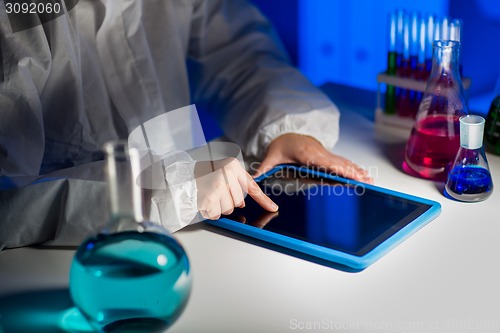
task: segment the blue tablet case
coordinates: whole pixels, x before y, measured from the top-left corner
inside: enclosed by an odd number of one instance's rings
[[[301,172],[306,172],[326,179],[330,179],[345,184],[362,186],[375,191],[381,194],[386,194],[429,206],[429,208],[401,229],[396,232],[365,254],[361,256],[355,255],[308,242],[303,240],[294,238],[224,218],[217,220],[206,220],[211,224],[253,238],[289,249],[336,264],[350,268],[356,271],[362,270],[369,266],[418,230],[438,216],[442,206],[437,202],[399,192],[394,191],[344,178],[300,167]],[[259,182],[284,168],[300,168],[292,165],[280,165],[255,179]]]

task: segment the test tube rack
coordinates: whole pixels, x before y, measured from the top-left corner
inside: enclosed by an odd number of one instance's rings
[[[407,130],[411,130],[415,121],[413,118],[407,117],[402,117],[396,114],[389,114],[384,112],[384,108],[382,104],[382,100],[383,96],[381,90],[381,85],[383,84],[421,92],[425,92],[427,84],[427,82],[410,78],[403,77],[396,75],[390,75],[385,72],[377,74],[377,81],[378,85],[377,92],[377,106],[375,112],[375,123],[386,126],[395,127]],[[462,82],[465,92],[468,90],[471,84],[471,79],[467,77],[462,78]]]

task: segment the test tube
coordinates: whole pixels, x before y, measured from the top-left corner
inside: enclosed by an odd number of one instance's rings
[[[453,19],[450,23],[450,40],[461,42],[461,40],[462,20],[458,19]],[[461,51],[460,49],[459,58],[459,71],[461,77],[463,68],[462,63]]]
[[[427,20],[423,18],[420,18],[419,23],[418,49],[417,56],[417,79],[425,79],[426,65],[426,56],[427,34]]]
[[[410,26],[410,18],[408,14],[404,14],[403,18],[402,41],[400,46],[401,48],[401,59],[400,63],[398,67],[398,75],[405,77],[409,76],[410,70],[409,72],[410,66],[409,67],[410,55],[410,35],[411,31]]]
[[[410,25],[410,41],[409,45],[410,61],[410,67],[412,74],[416,71],[418,54],[419,44],[419,16],[417,12],[412,12],[411,16]]]
[[[450,23],[450,40],[461,42],[461,36],[462,24],[462,20],[458,19],[453,19]]]
[[[449,18],[446,16],[444,16],[441,21],[441,40],[448,40],[450,39],[449,22]]]
[[[399,72],[402,66],[403,59],[404,43],[404,18],[406,15],[404,10],[398,9],[396,16],[396,61],[397,73],[399,76]],[[398,112],[398,104],[399,96],[401,95],[402,89],[398,87],[395,87],[395,94],[396,104],[395,111]]]
[[[396,52],[396,44],[397,24],[397,12],[392,10],[389,14],[389,20],[388,49],[389,52]]]
[[[401,65],[398,69],[398,75],[402,77],[411,77],[410,56],[410,49],[411,27],[411,21],[409,15],[405,14],[403,20],[403,49],[402,56]],[[410,93],[408,89],[400,89],[400,93],[397,97],[397,111],[398,115],[403,117],[407,117],[411,116],[410,97]]]
[[[419,40],[419,14],[416,12],[412,12],[410,22],[410,43],[409,47],[410,51],[409,62],[409,76],[415,78],[418,76],[417,65],[418,60]],[[418,110],[418,106],[419,104],[418,100],[417,91],[411,90],[408,91],[409,97],[409,103],[410,101],[409,112],[411,117],[415,116]]]
[[[427,78],[430,73],[432,65],[432,61],[433,43],[434,39],[435,23],[435,18],[433,14],[428,14],[427,19],[427,32],[426,37],[425,54],[426,74]]]
[[[397,11],[397,17],[396,22],[397,20],[396,29],[396,46],[397,60],[396,64],[398,68],[401,67],[404,45],[404,20],[405,14],[404,10],[401,9]]]
[[[436,40],[442,40],[441,35],[442,37],[442,32],[441,28],[442,24],[441,20],[438,18],[436,18],[434,24],[434,33],[433,42]]]
[[[417,69],[415,75],[415,79],[421,81],[427,79],[426,62],[426,55],[427,33],[427,20],[423,18],[420,18],[419,23],[418,51],[417,58]],[[413,117],[415,117],[417,113],[423,96],[423,92],[416,92],[415,98],[412,103],[412,109]]]
[[[397,65],[396,60],[397,54],[396,50],[397,20],[397,12],[392,10],[389,14],[388,54],[387,55],[387,68],[386,73],[389,75],[396,75],[397,71]],[[385,104],[385,113],[390,114],[394,114],[396,109],[396,102],[395,87],[391,85],[386,85]]]

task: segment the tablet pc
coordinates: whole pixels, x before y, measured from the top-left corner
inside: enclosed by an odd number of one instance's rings
[[[305,168],[292,165],[279,165],[256,179],[263,191],[280,206],[278,213],[269,213],[264,210],[247,195],[245,208],[236,208],[232,214],[218,220],[206,222],[222,228],[301,253],[356,270],[363,270],[440,214],[441,205],[437,202]]]

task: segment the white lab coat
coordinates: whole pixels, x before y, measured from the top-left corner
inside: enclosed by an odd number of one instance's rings
[[[41,26],[13,33],[5,11],[0,11],[1,47],[4,77],[0,90],[0,184],[5,190],[0,191],[0,248],[25,245],[50,240],[74,229],[96,228],[89,221],[105,220],[106,202],[100,171],[100,148],[109,139],[124,138],[140,124],[168,111],[194,103],[210,112],[220,124],[228,138],[238,144],[246,154],[261,158],[268,144],[279,135],[292,132],[314,136],[329,150],[338,139],[338,111],[334,104],[295,69],[290,66],[271,26],[255,7],[243,0],[81,0],[69,12]]]

